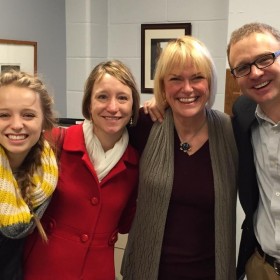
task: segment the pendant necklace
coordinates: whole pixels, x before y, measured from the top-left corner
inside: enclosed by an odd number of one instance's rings
[[[195,136],[200,132],[205,125],[207,121],[207,119],[205,119],[205,120],[199,128],[191,138],[186,142],[181,142],[180,145],[180,150],[181,150],[185,153],[189,152],[190,150],[191,152],[192,145],[191,147],[190,143]]]

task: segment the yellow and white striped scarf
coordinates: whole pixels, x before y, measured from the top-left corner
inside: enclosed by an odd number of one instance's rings
[[[9,162],[4,150],[0,145],[0,229],[6,227],[15,226],[18,224],[30,224],[32,217],[28,205],[26,204],[21,195],[20,189],[16,180],[12,173]],[[33,173],[32,182],[35,187],[31,194],[31,201],[34,209],[42,204],[50,198],[55,189],[58,178],[58,165],[53,151],[47,141],[44,142],[44,147],[41,158],[41,166]]]

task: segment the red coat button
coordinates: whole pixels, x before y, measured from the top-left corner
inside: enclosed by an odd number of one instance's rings
[[[87,242],[89,238],[87,234],[82,234],[80,237],[81,241],[83,242]]]
[[[92,197],[91,200],[92,205],[97,205],[99,202],[98,198],[96,197]]]
[[[48,229],[51,230],[54,228],[54,222],[49,222]]]
[[[56,225],[54,220],[50,219],[52,220],[49,220],[46,224],[46,228],[45,228],[48,234],[49,233],[50,234],[55,227],[55,225]]]

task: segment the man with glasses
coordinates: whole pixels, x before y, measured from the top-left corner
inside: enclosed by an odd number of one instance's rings
[[[233,32],[227,49],[228,59],[232,74],[235,78],[243,94],[236,102],[233,107],[233,124],[239,152],[239,198],[246,216],[242,226],[243,231],[241,241],[238,262],[237,273],[238,279],[242,279],[246,270],[247,280],[280,280],[280,57],[280,32],[271,26],[260,23],[251,23],[245,25]]]

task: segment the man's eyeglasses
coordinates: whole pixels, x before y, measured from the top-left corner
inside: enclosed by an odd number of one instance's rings
[[[233,69],[231,69],[231,73],[237,78],[239,78],[250,74],[252,65],[255,65],[258,69],[262,69],[267,67],[273,64],[278,56],[280,55],[280,50],[278,50],[278,51],[264,55],[256,59],[254,62],[246,64],[241,65]]]

